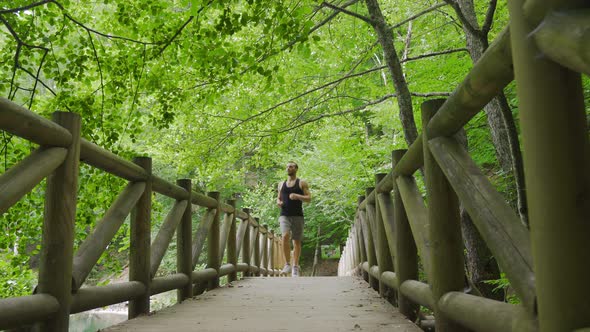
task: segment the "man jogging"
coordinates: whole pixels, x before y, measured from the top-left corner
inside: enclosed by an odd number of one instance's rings
[[[280,274],[286,275],[292,271],[292,277],[299,277],[299,259],[301,251],[304,221],[302,202],[311,202],[311,196],[307,182],[297,178],[298,165],[294,162],[288,162],[287,169],[288,179],[278,185],[278,191],[277,204],[281,209],[279,220],[282,236],[283,250],[286,263]],[[293,267],[290,263],[290,234],[293,241]]]

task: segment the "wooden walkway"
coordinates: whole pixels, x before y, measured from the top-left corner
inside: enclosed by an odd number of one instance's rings
[[[346,277],[268,278],[261,277],[243,279],[231,285],[208,292],[193,299],[157,312],[150,316],[131,320],[101,331],[292,331],[381,331],[420,332],[419,328],[405,318],[390,304],[384,300],[361,279]]]

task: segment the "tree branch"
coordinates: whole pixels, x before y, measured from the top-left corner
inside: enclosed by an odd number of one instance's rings
[[[100,90],[101,88],[101,114],[100,121],[101,127],[103,127],[104,107],[104,102],[105,98],[104,91],[104,85],[103,74],[100,61],[98,56],[97,51],[92,38],[90,31],[86,30],[90,41],[97,64],[99,72],[101,85]]]
[[[459,19],[465,28],[471,33],[479,36],[481,33],[481,31],[477,29],[468,21],[461,9],[458,3],[454,0],[443,0],[447,3],[453,8]]]
[[[46,0],[35,3],[34,3],[24,6],[12,9],[8,9],[0,10],[0,14],[14,13],[17,12],[33,8],[39,6],[49,3],[56,2],[53,0]]]
[[[316,122],[322,119],[332,117],[340,116],[361,111],[367,108],[367,107],[381,103],[389,99],[398,96],[394,93],[385,95],[380,98],[366,103],[360,106],[350,109],[343,111],[333,113],[323,114],[317,116],[294,125],[284,128],[276,130],[268,130],[269,134],[265,135],[262,135],[263,137],[272,135],[278,133],[283,133],[291,130],[296,129],[311,123]],[[414,96],[421,97],[449,96],[452,94],[449,92],[431,92],[427,93],[410,93]]]
[[[488,7],[486,15],[485,20],[482,27],[482,34],[487,35],[491,29],[493,22],[494,15],[496,8],[497,4],[497,0],[490,0],[490,3]]]
[[[26,73],[30,75],[34,80],[38,82],[42,85],[55,96],[57,96],[57,93],[51,89],[48,85],[41,80],[28,70],[25,68],[21,66],[17,67],[22,70]]]
[[[181,33],[184,29],[194,18],[194,16],[190,16],[189,18],[176,32],[164,45],[161,50],[160,50],[156,56],[157,57],[161,55],[164,51]],[[198,15],[203,11],[205,7],[209,6],[213,1],[214,0],[210,0],[207,4],[203,6],[197,11],[197,15]]]
[[[387,68],[387,66],[379,66],[381,67],[376,67],[357,73],[347,75],[314,88],[306,91],[298,95],[281,102],[270,107],[258,113],[244,119],[239,120],[239,122],[230,128],[228,132],[231,132],[244,123],[251,121],[265,114],[270,112],[279,107],[292,102],[309,94],[325,88],[332,85],[339,83],[347,79],[365,75],[367,74]],[[404,62],[406,62],[424,58],[429,57],[457,52],[467,50],[463,48],[464,49],[456,49],[432,53],[406,59]]]
[[[354,17],[360,19],[373,26],[377,23],[373,20],[369,18],[354,12],[345,9],[334,5],[325,1],[326,2],[323,2],[321,6],[330,8],[336,11],[338,11]]]
[[[425,54],[420,55],[415,57],[409,57],[404,60],[400,61],[400,62],[404,63],[405,62],[413,61],[425,58],[432,57],[440,55],[449,54],[458,52],[469,51],[465,48],[456,48],[458,49],[454,49],[436,52]]]
[[[77,25],[81,27],[86,30],[98,35],[111,39],[117,39],[131,42],[144,45],[161,45],[163,42],[147,42],[136,40],[126,37],[119,36],[107,34],[98,31],[90,28],[85,25],[68,14],[63,6],[59,2],[55,1],[49,1],[54,4],[62,10],[64,17],[65,17]]]
[[[435,10],[439,8],[447,5],[447,3],[440,3],[428,8],[427,9],[416,14],[392,26],[388,27],[388,30],[392,30],[401,26],[406,23],[411,21],[423,15]]]
[[[343,111],[332,113],[327,114],[323,114],[299,123],[295,125],[285,128],[280,129],[274,133],[283,133],[303,126],[320,120],[324,118],[339,116],[347,114],[361,111],[368,107],[373,105],[378,104],[396,96],[396,94],[388,94],[376,100],[371,101],[357,107]]]
[[[37,84],[40,80],[39,78],[42,67],[46,57],[50,50],[46,49],[43,54],[43,56],[40,62],[35,79],[35,82],[32,91],[29,104],[29,110],[31,110],[35,94],[36,88],[37,88]]]
[[[323,20],[315,25],[308,31],[308,35],[310,35],[321,27],[328,23],[340,13],[339,11],[335,11]],[[272,56],[278,54],[279,51],[273,51],[275,52],[268,53],[261,56],[256,62],[258,64],[263,62]],[[291,41],[281,48],[280,52],[286,50],[301,41],[298,39]],[[360,0],[351,0],[341,5],[343,6],[339,8],[345,8],[359,1]],[[209,82],[204,82],[199,84],[192,87],[194,89],[215,83],[211,81],[207,81]],[[251,66],[246,68],[240,72],[241,76],[255,67]]]
[[[334,11],[326,18],[322,21],[318,23],[313,27],[311,28],[309,32],[310,34],[314,32],[321,27],[326,24],[330,21],[340,13],[340,11]],[[340,7],[339,8],[343,9],[350,6],[350,5],[354,4],[360,0],[351,0],[345,3]]]

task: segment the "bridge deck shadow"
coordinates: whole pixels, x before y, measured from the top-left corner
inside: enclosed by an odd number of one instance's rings
[[[362,280],[350,277],[311,277],[289,278],[246,278],[224,287],[209,292],[177,305],[161,310],[150,316],[137,318],[103,330],[108,332],[123,331],[384,331],[417,332],[422,330],[406,319],[390,304],[383,299]]]

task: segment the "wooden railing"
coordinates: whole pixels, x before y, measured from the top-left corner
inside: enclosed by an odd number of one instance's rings
[[[361,273],[374,289],[386,296],[388,287],[398,294],[393,297],[400,309],[410,320],[416,321],[420,304],[434,311],[437,332],[456,331],[590,331],[590,267],[586,257],[590,250],[590,150],[580,72],[590,74],[590,49],[588,43],[590,8],[556,12],[557,7],[589,6],[583,1],[568,1],[510,0],[509,5],[511,26],[499,36],[448,99],[427,101],[422,106],[423,133],[408,149],[392,151],[392,172],[376,175],[375,188],[369,188],[359,200],[357,213],[340,261],[339,275]],[[492,185],[454,135],[513,79],[513,71],[516,77],[529,213],[530,231]],[[460,226],[459,203],[464,206],[521,301],[518,306],[468,294],[463,259],[463,246]],[[419,192],[413,173],[422,167],[426,186],[426,198]],[[418,280],[418,261],[422,264],[427,284]]]
[[[77,114],[56,112],[52,122],[6,99],[0,99],[0,129],[41,145],[38,149],[0,176],[0,214],[5,212],[46,177],[47,182],[38,284],[34,295],[12,298],[0,299],[0,330],[35,324],[43,331],[67,331],[70,314],[122,302],[129,301],[129,319],[150,312],[150,295],[178,289],[178,302],[219,286],[219,278],[227,275],[229,282],[236,280],[238,272],[252,276],[279,276],[278,268],[283,265],[282,242],[244,208],[242,212],[236,209],[234,200],[222,202],[219,192],[210,192],[207,196],[191,191],[191,179],[179,179],[175,185],[151,173],[151,158],[140,157],[131,162],[80,138],[80,118]],[[92,231],[74,253],[74,235],[79,161],[130,181]],[[100,286],[82,287],[91,270],[126,218],[131,213],[129,272],[129,282]],[[152,191],[176,200],[153,241],[151,241],[151,207]],[[177,234],[177,273],[162,277],[154,277],[176,230]],[[192,217],[193,205],[206,209],[194,235],[192,235]],[[194,271],[206,240],[208,245],[206,269]]]

